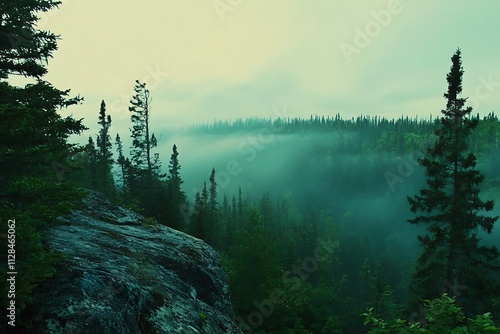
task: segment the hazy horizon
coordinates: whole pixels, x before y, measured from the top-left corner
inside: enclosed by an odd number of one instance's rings
[[[500,94],[494,94],[500,85],[500,74],[497,62],[500,46],[489,39],[500,29],[496,16],[500,3],[485,0],[480,5],[468,2],[450,3],[425,3],[408,0],[363,1],[355,3],[318,0],[313,5],[294,1],[194,1],[109,2],[65,0],[59,9],[40,15],[39,27],[61,35],[59,49],[49,61],[47,80],[60,89],[69,89],[85,98],[85,103],[61,112],[82,118],[91,131],[95,132],[100,101],[105,100],[115,128],[123,132],[129,127],[128,103],[136,79],[147,82],[153,98],[152,113],[155,131],[217,120],[257,117],[275,117],[273,110],[285,108],[292,117],[341,114],[344,119],[364,115],[394,118],[403,116],[427,118],[438,115],[445,103],[442,96],[446,88],[446,75],[451,64],[450,58],[459,46],[462,50],[465,73],[463,94],[478,114],[487,115],[500,101]]]

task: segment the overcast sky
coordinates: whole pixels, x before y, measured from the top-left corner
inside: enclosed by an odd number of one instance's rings
[[[302,117],[339,114],[346,119],[359,114],[391,118],[403,115],[425,117],[436,116],[445,105],[446,76],[451,64],[450,58],[458,46],[462,49],[464,70],[464,95],[471,97],[471,103],[482,116],[493,110],[500,114],[500,19],[500,4],[498,0],[469,1],[365,0],[347,1],[325,0],[147,0],[64,0],[59,9],[42,15],[38,26],[61,35],[59,49],[50,62],[46,79],[60,89],[70,89],[85,98],[84,105],[68,109],[78,118],[84,117],[87,126],[95,129],[100,102],[103,98],[116,125],[129,127],[128,104],[136,78],[146,82],[153,98],[152,119],[157,130],[219,119],[233,119],[251,117],[275,117],[279,114]]]

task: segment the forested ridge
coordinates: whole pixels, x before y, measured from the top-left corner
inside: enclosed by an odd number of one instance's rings
[[[199,125],[183,131],[201,141],[218,137],[255,138],[255,145],[248,139],[242,151],[235,150],[236,158],[243,162],[253,156],[257,165],[251,170],[263,170],[284,151],[291,153],[282,155],[285,168],[271,181],[264,171],[261,180],[254,180],[252,175],[229,180],[218,178],[216,168],[196,167],[206,178],[194,195],[187,196],[191,189],[182,186],[181,151],[174,145],[167,168],[158,168],[148,192],[135,192],[132,187],[138,174],[129,158],[125,158],[120,139],[126,133],[118,133],[115,148],[116,163],[112,190],[98,188],[123,205],[132,207],[160,223],[179,229],[203,239],[221,253],[229,276],[234,305],[242,328],[254,331],[304,333],[367,332],[369,327],[360,315],[371,308],[370,316],[389,320],[400,317],[410,322],[426,322],[423,303],[412,289],[416,262],[420,252],[416,235],[425,232],[421,227],[413,228],[405,221],[412,217],[406,197],[415,193],[425,182],[425,172],[418,162],[436,140],[440,119],[419,120],[406,117],[394,120],[365,117],[345,120],[338,115],[304,119],[276,120],[254,119]],[[481,193],[498,201],[500,173],[496,167],[499,150],[496,139],[500,124],[495,114],[491,112],[487,117],[472,116],[479,123],[467,139],[472,152],[479,157],[480,169],[487,177],[481,187]],[[95,163],[97,147],[88,144],[87,149],[71,157],[67,163],[71,170],[65,177],[79,181],[83,187],[91,188],[98,183],[91,167]],[[443,284],[439,291],[455,297],[466,292],[467,286],[456,281]],[[442,298],[440,308],[454,310],[455,300]],[[486,238],[488,246],[497,244],[500,238],[496,235]],[[214,156],[214,163],[231,161],[227,155]],[[162,155],[156,148],[151,154],[159,166]],[[250,179],[253,185],[250,189],[246,182]]]
[[[144,82],[136,81],[129,105],[130,131],[114,128],[104,100],[95,109],[95,117],[88,116],[84,122],[98,124],[98,132],[88,133],[83,121],[60,116],[59,109],[83,102],[79,96],[71,97],[69,90],[58,90],[44,80],[46,62],[57,48],[57,35],[36,29],[36,11],[46,11],[59,4],[54,1],[29,1],[22,9],[3,1],[0,30],[0,207],[3,221],[15,219],[17,268],[16,312],[29,321],[28,305],[36,302],[36,284],[55,274],[64,254],[53,254],[44,246],[44,233],[76,205],[88,188],[102,192],[112,201],[147,216],[149,225],[163,224],[203,239],[220,253],[228,275],[233,303],[241,329],[248,333],[496,333],[500,312],[500,277],[498,255],[499,233],[494,226],[500,211],[494,204],[500,201],[499,145],[500,123],[493,111],[482,118],[466,105],[466,97],[461,97],[463,72],[460,49],[453,54],[443,110],[439,116],[420,119],[403,116],[399,120],[367,115],[344,120],[340,114],[305,117],[278,117],[274,119],[251,118],[194,125],[171,136],[189,136],[206,145],[218,138],[234,139],[233,151],[216,153],[195,168],[203,181],[193,185],[182,173],[193,166],[184,165],[181,158],[190,148],[173,145],[168,153],[162,150],[162,133],[155,132],[151,93]],[[8,82],[11,75],[24,75],[34,81],[21,88]],[[86,145],[71,144],[70,135],[89,135]],[[7,287],[2,288],[2,304],[6,306]],[[9,247],[2,241],[2,254],[7,254]],[[131,138],[131,147],[124,144],[124,138]],[[0,278],[5,282],[6,271],[1,271]]]

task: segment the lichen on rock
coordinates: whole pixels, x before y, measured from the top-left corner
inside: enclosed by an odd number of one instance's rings
[[[112,204],[100,193],[90,191],[81,206],[70,214],[64,217],[65,224],[51,229],[48,234],[47,245],[51,250],[66,254],[65,260],[60,264],[54,277],[40,284],[36,291],[36,303],[30,311],[33,315],[30,326],[42,333],[123,333],[242,333],[234,321],[234,315],[230,300],[227,276],[222,267],[219,255],[203,241],[165,226],[147,224],[142,216],[129,210]]]

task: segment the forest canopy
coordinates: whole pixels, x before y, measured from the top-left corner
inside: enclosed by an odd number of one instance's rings
[[[155,120],[153,93],[145,82],[138,80],[129,84],[133,91],[126,109],[129,129],[118,129],[105,101],[88,108],[96,113],[84,120],[98,125],[98,131],[89,134],[82,120],[62,116],[61,110],[82,103],[83,99],[44,80],[48,61],[57,49],[58,35],[37,28],[37,14],[58,7],[59,1],[27,0],[20,6],[11,1],[0,1],[0,209],[3,221],[16,221],[16,270],[23,274],[16,277],[16,309],[26,319],[36,303],[36,285],[55,274],[65,254],[55,254],[45,247],[45,233],[79,202],[89,188],[103,193],[112,201],[147,216],[147,226],[162,224],[202,239],[219,252],[228,276],[236,318],[244,333],[361,333],[434,332],[469,333],[496,332],[500,313],[500,278],[498,256],[499,232],[495,224],[499,215],[500,179],[498,138],[500,122],[493,111],[482,117],[467,106],[467,98],[461,96],[463,74],[461,49],[453,54],[441,116],[421,119],[404,116],[398,119],[364,115],[347,119],[336,113],[308,117],[246,118],[195,125],[175,133],[162,133]],[[24,75],[31,83],[15,86],[11,77]],[[2,285],[2,306],[8,307],[8,285]],[[76,135],[85,134],[85,143],[70,143]],[[9,246],[2,242],[2,254],[9,253]],[[195,145],[181,145],[187,136]],[[0,277],[6,283],[5,270]]]

